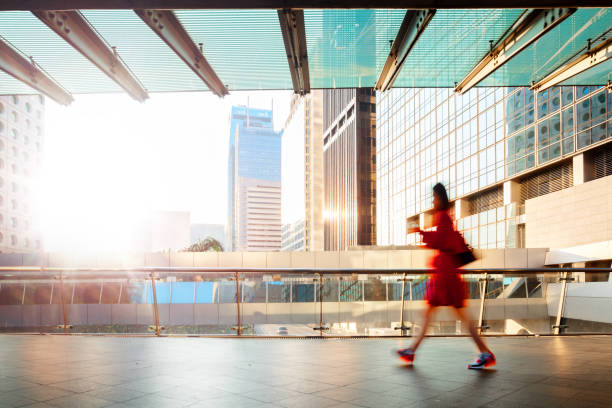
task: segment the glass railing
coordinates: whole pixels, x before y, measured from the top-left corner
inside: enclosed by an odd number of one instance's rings
[[[0,269],[0,332],[73,333],[173,335],[290,336],[409,336],[422,331],[422,316],[425,309],[429,270],[328,269],[162,268],[121,269],[79,269],[4,267]],[[466,306],[474,323],[484,335],[545,335],[579,333],[612,333],[612,283],[609,268],[527,268],[523,269],[467,269],[463,271],[467,297]],[[468,331],[450,308],[439,308],[428,331],[430,335],[466,335]]]

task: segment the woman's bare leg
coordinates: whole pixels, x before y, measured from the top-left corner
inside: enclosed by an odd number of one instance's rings
[[[424,320],[423,324],[422,329],[419,335],[415,340],[412,346],[411,347],[414,353],[416,351],[425,336],[427,329],[429,326],[430,322],[433,312],[435,309],[435,307],[429,306],[425,312]]]
[[[462,322],[463,324],[467,325],[470,334],[477,346],[480,352],[486,352],[492,354],[491,350],[488,347],[481,336],[477,332],[476,328],[473,323],[470,319],[467,313],[465,308],[454,308],[456,313]]]

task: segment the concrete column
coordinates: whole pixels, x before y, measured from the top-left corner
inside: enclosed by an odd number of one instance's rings
[[[455,219],[457,220],[468,216],[472,214],[470,214],[469,202],[465,199],[457,199],[454,204],[455,204]]]
[[[592,161],[584,153],[573,156],[573,185],[579,185],[589,181],[592,179]]]
[[[520,202],[521,188],[520,183],[510,180],[503,183],[503,187],[504,201],[504,205],[508,205],[514,202]]]

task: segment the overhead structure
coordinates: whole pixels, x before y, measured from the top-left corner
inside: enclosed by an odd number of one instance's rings
[[[74,99],[72,95],[65,90],[52,79],[39,69],[33,60],[28,60],[0,38],[0,70],[5,72],[62,105],[69,105]]]
[[[184,10],[193,9],[278,9],[285,8],[308,9],[369,9],[373,8],[404,9],[408,7],[415,9],[487,9],[546,8],[580,4],[580,7],[610,7],[610,0],[581,0],[581,2],[562,0],[412,0],[408,3],[401,0],[378,0],[374,2],[370,0],[337,0],[333,2],[326,0],[234,0],[230,1],[208,0],[42,0],[1,0],[0,5],[0,10],[40,10],[43,6],[47,9],[84,9],[98,10],[143,8]]]
[[[148,93],[119,57],[115,49],[110,47],[97,33],[79,11],[75,10],[45,10],[31,12],[77,50],[126,91],[131,97],[140,102],[144,102],[148,97]]]
[[[192,70],[208,87],[213,93],[220,97],[230,94],[228,90],[204,56],[202,50],[194,42],[176,16],[173,11],[169,10],[143,9],[135,9],[135,13],[166,43]]]
[[[574,8],[554,8],[552,9],[536,9],[526,10],[510,29],[507,35],[500,39],[496,46],[492,44],[491,50],[459,84],[455,86],[455,91],[459,93],[463,93],[474,87],[530,45],[573,14],[577,10]]]
[[[376,90],[383,91],[390,89],[401,70],[404,61],[435,14],[436,9],[428,10],[408,10],[403,20],[386,61],[375,86]]]
[[[592,49],[588,50],[584,53],[573,60],[562,66],[532,86],[531,89],[538,91],[543,91],[551,87],[559,84],[604,62],[612,59],[612,38],[604,41],[600,44]]]
[[[294,91],[296,94],[303,95],[310,93],[310,80],[304,18],[304,11],[300,9],[283,9],[278,11],[278,15],[288,61]]]

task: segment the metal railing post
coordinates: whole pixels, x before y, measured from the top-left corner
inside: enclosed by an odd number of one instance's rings
[[[323,326],[323,309],[322,311],[323,304],[322,300],[323,286],[323,278],[322,273],[316,273],[314,274],[319,276],[319,288],[318,293],[320,309],[319,318],[319,326],[314,328],[313,329],[313,330],[317,330],[319,331],[319,335],[322,336],[323,335],[323,331],[327,330],[327,328]]]
[[[485,303],[487,289],[489,277],[488,279],[488,273],[485,273],[483,278],[479,280],[481,291],[481,297],[479,313],[478,324],[478,332],[482,335],[485,330],[490,327],[483,325],[484,321],[484,317]]]
[[[567,283],[569,280],[573,280],[573,278],[568,278],[568,272],[563,272],[563,276],[559,279],[562,283],[558,307],[555,324],[553,327],[553,334],[556,335],[562,334],[562,330],[568,326],[561,324],[563,312],[567,289]]]
[[[156,289],[154,273],[151,273],[150,275],[152,286],[153,296],[154,306],[155,328],[155,332],[156,336],[160,336],[161,333],[159,321],[159,315],[157,299],[156,293]]]
[[[407,274],[405,271],[401,280],[402,284],[402,296],[400,318],[400,326],[393,329],[397,330],[401,330],[401,336],[406,336],[407,332],[410,328],[405,325],[405,320],[404,316],[405,310],[405,297],[406,293],[405,291],[406,285],[406,281],[410,281],[410,296],[412,293],[412,287],[411,289],[412,280],[407,280]]]
[[[235,272],[234,276],[236,284],[236,295],[237,317],[237,336],[241,336],[242,334],[242,326],[240,310],[240,291],[239,286],[240,288],[238,272]]]
[[[64,334],[68,334],[68,329],[67,314],[65,301],[64,297],[63,276],[62,271],[60,271],[60,299],[62,304],[63,320],[63,324]]]

